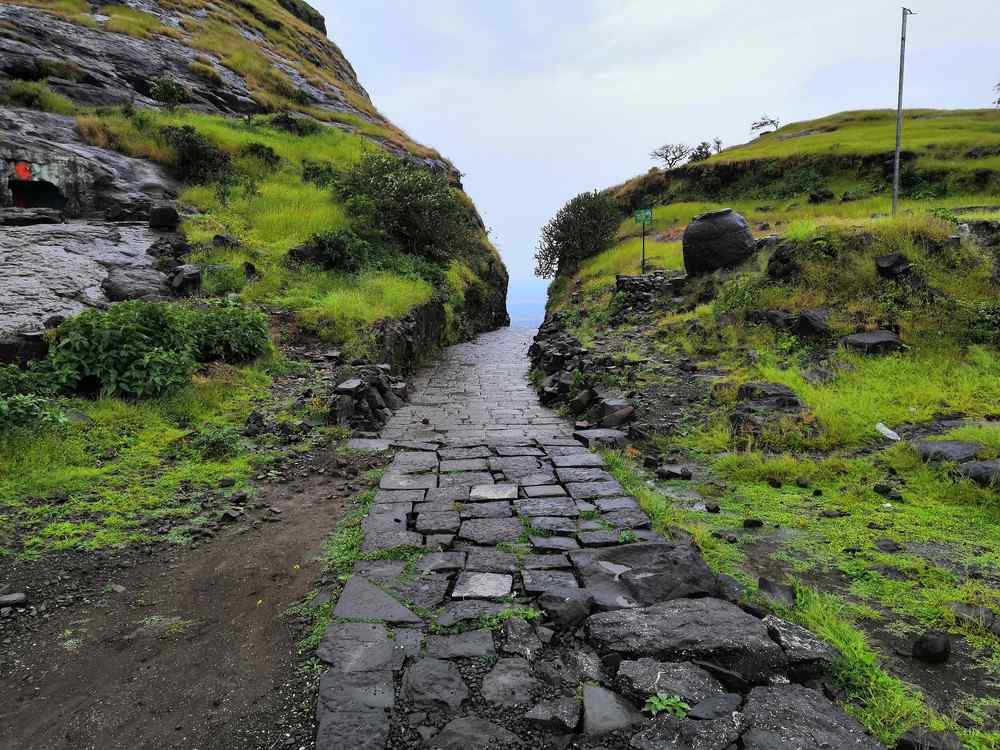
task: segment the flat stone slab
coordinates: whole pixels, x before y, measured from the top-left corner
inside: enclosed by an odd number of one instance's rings
[[[394,705],[394,691],[393,672],[388,670],[379,670],[345,673],[329,670],[321,676],[319,691],[319,700],[320,708],[337,713],[349,710],[382,709],[391,709]]]
[[[517,736],[500,726],[474,716],[453,719],[433,739],[432,745],[435,750],[492,750],[496,748],[521,748],[526,747]]]
[[[429,657],[444,659],[486,657],[492,657],[496,655],[496,651],[491,630],[481,629],[453,635],[428,636],[426,646],[426,653]]]
[[[705,670],[688,662],[661,662],[651,658],[645,657],[637,660],[625,660],[620,664],[615,683],[617,688],[624,694],[637,702],[642,703],[651,695],[662,693],[678,696],[692,707],[710,697],[724,694],[725,690],[721,683]]]
[[[524,530],[522,522],[516,518],[482,518],[462,521],[459,531],[459,537],[482,545],[495,545],[501,542],[518,540]]]
[[[644,722],[644,717],[630,703],[613,692],[597,685],[584,685],[583,693],[584,734],[594,736],[602,736],[618,730],[623,730]]]
[[[436,621],[439,627],[448,627],[465,622],[475,621],[495,616],[499,614],[510,606],[505,603],[499,603],[473,599],[450,602],[444,606],[443,610],[437,617]]]
[[[893,332],[885,330],[875,330],[846,336],[841,340],[843,345],[847,348],[867,354],[885,354],[899,349],[902,345],[900,338]]]
[[[604,497],[619,497],[625,494],[624,488],[615,480],[600,482],[576,482],[567,484],[566,489],[573,498],[579,500],[592,500]]]
[[[465,504],[462,508],[460,512],[462,519],[481,518],[500,518],[511,517],[513,514],[513,509],[511,503],[507,501],[495,501],[493,502],[478,502]]]
[[[614,481],[614,479],[606,470],[599,468],[557,468],[556,473],[560,481],[564,483],[585,482],[603,482]]]
[[[680,750],[728,750],[736,746],[737,741],[749,725],[744,713],[734,712],[725,717],[713,720],[680,719],[664,713],[656,717],[649,726],[633,736],[629,746],[635,750],[661,750],[665,748],[676,748]],[[774,745],[768,746],[770,750],[796,746]],[[819,748],[824,746],[810,744],[797,747]]]
[[[490,484],[493,480],[493,475],[487,472],[461,472],[457,473],[444,474],[439,477],[440,487],[474,487],[478,485]]]
[[[579,588],[576,578],[572,572],[565,570],[523,570],[522,575],[522,580],[525,591],[529,594],[539,594],[551,590],[563,588]]]
[[[582,531],[577,534],[577,541],[584,547],[605,547],[614,546],[622,543],[621,531],[613,530],[598,529],[600,530]]]
[[[640,510],[622,510],[605,513],[601,517],[613,527],[623,529],[640,529],[649,528],[651,524],[651,520],[646,513]]]
[[[552,484],[548,485],[543,485],[522,487],[522,492],[529,498],[534,498],[564,496],[567,494],[564,488],[559,485]]]
[[[486,501],[515,500],[518,496],[518,485],[506,483],[500,484],[485,483],[480,485],[473,485],[469,497],[470,502]]]
[[[340,711],[327,710],[320,707],[317,712],[316,750],[339,750],[345,747],[357,748],[359,750],[381,750],[386,747],[390,729],[389,714],[383,709]]]
[[[525,570],[536,570],[563,569],[572,567],[568,557],[564,554],[560,553],[552,554],[531,554],[527,555],[523,558],[522,565]]]
[[[365,532],[405,532],[407,528],[407,518],[408,510],[406,505],[393,504],[389,505],[374,506],[369,514],[365,518],[362,524]]]
[[[425,534],[446,533],[453,533],[457,532],[461,524],[461,519],[458,511],[440,511],[436,512],[419,512],[416,518],[415,527],[417,531]]]
[[[510,477],[527,476],[543,470],[543,465],[539,459],[531,456],[521,456],[517,457],[501,457],[489,459],[489,469],[494,472],[501,472]]]
[[[518,484],[523,488],[557,484],[558,481],[554,473],[544,471],[523,476],[517,478]]]
[[[419,707],[457,709],[469,697],[469,691],[458,669],[448,661],[431,658],[422,658],[412,663],[405,671],[402,679],[400,692],[402,698]]]
[[[742,737],[742,747],[746,750],[768,750],[779,747],[813,747],[850,748],[854,750],[883,750],[882,745],[867,736],[859,724],[818,692],[799,685],[790,684],[770,687],[755,687],[749,692],[743,711],[749,722],[749,729]]]
[[[361,576],[352,576],[345,585],[334,610],[334,617],[351,620],[377,620],[393,624],[419,624],[423,622],[420,618],[389,595]]]
[[[477,572],[464,572],[459,575],[451,596],[456,599],[476,598],[483,599],[491,599],[505,596],[510,593],[513,582],[512,576],[508,574]]]
[[[563,698],[556,700],[541,702],[525,714],[523,718],[542,729],[561,734],[574,731],[579,724],[581,708],[580,704],[575,698]]]
[[[556,468],[602,468],[606,465],[603,458],[597,454],[588,452],[579,452],[551,456],[553,464]]]
[[[637,501],[630,497],[613,497],[611,498],[595,498],[594,503],[599,510],[604,513],[625,510],[641,510]]]
[[[440,466],[441,473],[456,472],[468,472],[472,471],[479,472],[488,471],[490,467],[486,459],[467,459],[445,460],[441,461]]]
[[[409,451],[405,452],[397,453],[388,470],[389,473],[407,474],[427,472],[436,470],[438,465],[438,459],[435,453],[419,451]]]
[[[442,460],[458,460],[487,459],[491,457],[491,453],[489,449],[483,446],[475,446],[471,447],[455,447],[443,448],[438,451],[439,455]]]
[[[375,552],[404,547],[419,547],[423,545],[424,538],[421,534],[409,531],[374,531],[365,533],[362,545],[362,552]]]
[[[447,599],[447,593],[451,580],[451,573],[425,573],[417,576],[406,576],[387,582],[383,584],[388,593],[397,599],[417,608],[430,609],[437,607]]]
[[[405,655],[388,636],[385,626],[381,624],[365,623],[332,623],[325,632],[316,651],[318,658],[329,664],[335,672],[344,673],[386,671],[393,671],[401,669]]]
[[[530,542],[535,549],[541,552],[564,552],[578,549],[579,545],[575,540],[567,537],[553,536],[549,537],[537,536],[530,536]]]
[[[569,553],[569,557],[585,587],[594,594],[600,608],[613,609],[647,605],[684,597],[712,596],[718,594],[718,580],[706,565],[697,547],[689,542],[629,544],[597,549],[588,549]]]
[[[575,502],[567,497],[551,497],[547,498],[541,498],[521,499],[514,504],[518,513],[525,516],[559,516],[573,518],[577,517],[580,513]]]
[[[528,446],[498,446],[496,450],[499,457],[513,457],[522,456],[541,457],[545,455],[543,451],[537,448]]]
[[[425,501],[430,502],[460,502],[469,500],[470,486],[449,486],[447,487],[440,487],[427,490]]]
[[[427,554],[415,560],[414,565],[417,570],[422,573],[431,573],[445,571],[459,570],[464,568],[467,557],[467,553],[460,551],[450,551],[446,552],[435,552]]]
[[[586,622],[586,633],[598,649],[612,651],[631,657],[651,657],[667,661],[706,661],[736,672],[750,683],[761,683],[784,671],[787,661],[782,648],[771,639],[764,624],[734,605],[718,599],[703,598],[699,599],[678,599],[644,608],[619,610],[591,615]]]
[[[366,452],[383,452],[389,450],[390,446],[390,441],[377,439],[353,438],[347,441],[347,449]]]
[[[428,489],[437,487],[437,476],[432,474],[394,474],[386,473],[382,478],[380,482],[380,488],[386,490],[399,490]]]
[[[533,693],[539,689],[540,683],[532,675],[530,665],[523,657],[500,658],[491,671],[484,677],[481,691],[484,699],[491,703],[508,706],[530,705]]]
[[[377,492],[373,500],[373,505],[388,504],[393,504],[418,503],[425,500],[426,490],[419,489],[413,490],[381,490]]]
[[[476,572],[515,573],[518,569],[517,557],[511,553],[492,549],[478,549],[468,550],[467,557],[466,570]]]
[[[577,524],[575,519],[565,517],[543,516],[532,516],[527,519],[530,525],[531,529],[554,534],[574,534],[577,530]]]

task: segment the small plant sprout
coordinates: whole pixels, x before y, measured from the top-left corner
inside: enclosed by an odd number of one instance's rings
[[[648,697],[643,709],[654,717],[661,713],[665,712],[676,718],[684,718],[692,708],[677,695],[662,693],[657,693]]]

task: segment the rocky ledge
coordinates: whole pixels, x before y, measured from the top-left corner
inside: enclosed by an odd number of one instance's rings
[[[669,540],[652,530],[650,519],[606,470],[601,458],[570,438],[476,442],[363,441],[354,447],[397,450],[363,525],[362,560],[341,591],[316,656],[328,666],[319,688],[317,748],[595,748],[635,748],[641,750],[756,750],[882,747],[828,698],[824,675],[836,653],[805,630],[744,602],[740,584],[710,571],[690,538],[678,530]]]

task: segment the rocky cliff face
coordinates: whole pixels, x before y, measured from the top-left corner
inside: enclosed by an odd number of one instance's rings
[[[0,360],[23,359],[43,351],[43,330],[88,307],[100,307],[120,299],[169,297],[188,246],[172,225],[149,227],[150,208],[158,204],[175,205],[181,187],[166,168],[148,161],[94,145],[80,134],[75,114],[182,106],[193,111],[235,118],[282,111],[361,135],[392,152],[446,173],[454,186],[460,187],[458,171],[437,152],[415,143],[377,111],[345,56],[326,36],[322,16],[299,0],[226,0],[209,4],[180,0],[130,0],[127,6],[80,2],[40,8],[31,0],[24,5],[0,3],[0,95],[5,88],[37,86],[64,103],[72,115],[33,110],[58,108],[19,101],[0,96],[0,292]],[[464,313],[472,333],[506,324],[506,271],[498,260],[482,280],[485,290],[467,299]],[[443,333],[421,322],[418,349],[441,342]]]

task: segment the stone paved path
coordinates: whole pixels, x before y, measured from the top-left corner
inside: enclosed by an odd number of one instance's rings
[[[833,654],[802,628],[740,605],[740,587],[711,573],[690,538],[667,539],[651,529],[650,518],[606,470],[604,459],[580,444],[562,419],[538,405],[525,377],[530,332],[505,329],[448,350],[437,365],[418,376],[412,404],[398,412],[382,436],[395,453],[363,525],[363,556],[341,592],[316,655],[330,667],[321,679],[317,742],[319,750],[351,748],[618,748],[702,750],[844,747],[868,749],[881,747],[818,691],[802,686],[822,673]],[[687,718],[640,713],[647,698],[658,693],[684,701],[692,710]]]

